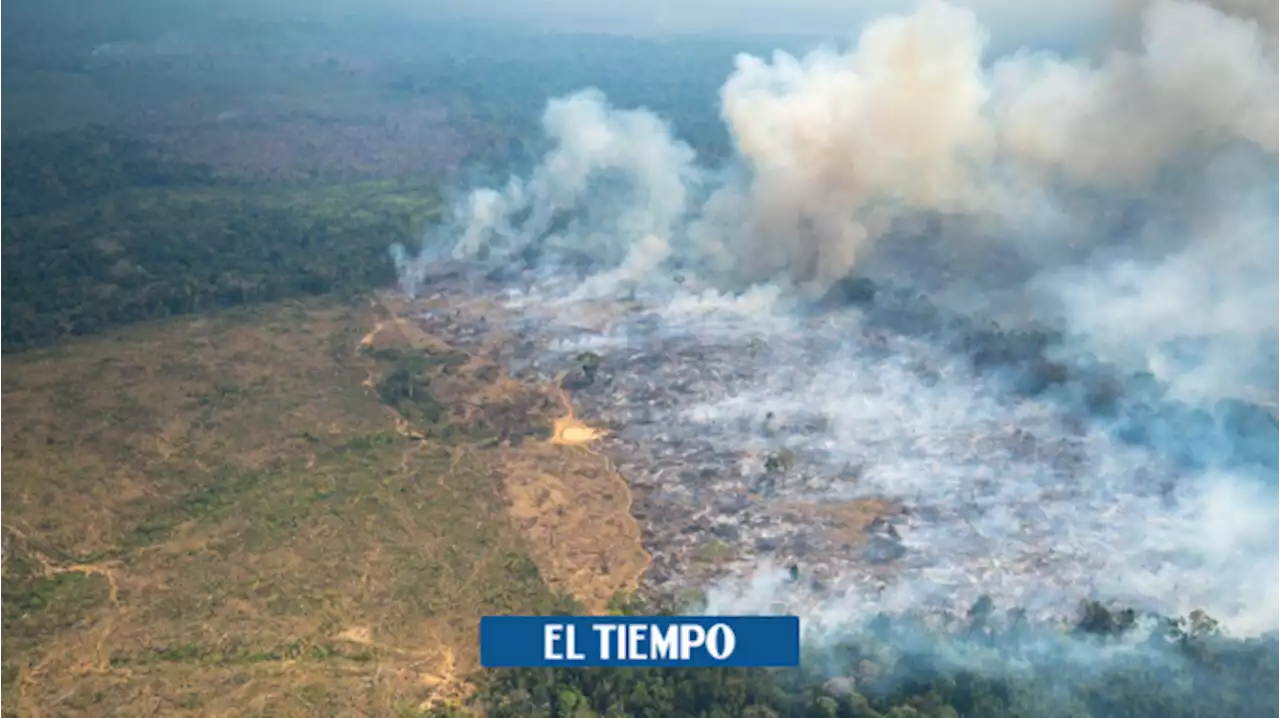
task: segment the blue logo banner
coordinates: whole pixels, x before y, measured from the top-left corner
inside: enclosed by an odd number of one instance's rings
[[[483,616],[480,626],[480,661],[485,668],[522,667],[783,667],[799,665],[800,643],[799,619],[794,616],[647,616],[568,617],[564,616]]]

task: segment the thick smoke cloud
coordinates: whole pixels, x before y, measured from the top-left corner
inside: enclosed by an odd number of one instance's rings
[[[729,229],[746,246],[728,249],[742,258],[738,264],[744,278],[761,279],[781,275],[802,283],[828,284],[850,272],[864,248],[886,232],[895,216],[922,211],[955,212],[982,205],[981,186],[973,181],[973,164],[990,153],[991,134],[981,112],[988,95],[980,64],[985,36],[971,13],[944,4],[928,4],[915,16],[883,20],[866,29],[852,55],[822,49],[801,60],[779,53],[770,64],[744,55],[722,92],[724,114],[745,162],[752,169],[752,181],[732,213],[747,218],[746,225]]]
[[[1216,6],[1182,0],[1121,3],[1116,27],[1138,29],[1094,61],[1026,51],[984,62],[987,35],[970,10],[931,0],[910,15],[886,17],[867,26],[850,52],[821,48],[800,59],[780,52],[770,60],[743,55],[722,89],[722,113],[740,154],[734,167],[711,171],[657,118],[643,110],[615,110],[594,90],[549,102],[543,126],[554,147],[531,177],[499,190],[477,190],[459,208],[444,240],[454,256],[572,258],[609,272],[591,287],[607,290],[610,280],[677,265],[724,289],[776,281],[815,295],[851,272],[874,246],[896,240],[924,218],[947,237],[940,245],[953,258],[977,253],[994,236],[1009,238],[1000,251],[1015,252],[1049,275],[1084,261],[1081,253],[1116,244],[1141,254],[1093,272],[1078,267],[1038,284],[1066,292],[1050,301],[1091,338],[1102,332],[1147,339],[1155,317],[1192,316],[1197,337],[1226,331],[1232,345],[1276,332],[1276,296],[1275,265],[1274,163],[1278,118],[1274,7],[1235,0]],[[1099,313],[1110,314],[1111,326],[1098,328]],[[1104,336],[1095,348],[1115,350]]]
[[[1027,50],[991,59],[986,30],[968,9],[930,0],[911,13],[869,23],[851,49],[821,48],[806,56],[742,57],[721,90],[721,113],[739,154],[728,167],[704,167],[664,122],[643,110],[615,110],[594,90],[549,102],[543,125],[553,148],[530,177],[469,194],[416,258],[397,253],[404,287],[413,293],[440,257],[490,259],[554,276],[575,273],[572,296],[609,298],[683,285],[688,290],[812,300],[852,273],[904,270],[890,261],[901,249],[912,262],[937,262],[948,269],[933,296],[956,299],[978,286],[981,301],[965,304],[1008,323],[1033,320],[1057,324],[1067,336],[1063,351],[1091,353],[1126,370],[1148,371],[1178,399],[1206,408],[1237,396],[1275,408],[1277,392],[1277,143],[1280,90],[1277,79],[1275,6],[1238,0],[1118,2],[1106,49],[1078,59]],[[1149,592],[1204,605],[1219,583],[1247,588],[1217,607],[1243,632],[1276,628],[1276,510],[1246,476],[1208,471],[1181,486],[1179,510],[1149,498],[1116,500],[1116,486],[1141,492],[1140,464],[1099,435],[1098,461],[1113,465],[1086,487],[1089,502],[1050,506],[1067,525],[1074,510],[1123,511],[1132,524],[1121,532],[1144,545],[1116,556],[1118,574],[1160,555],[1193,554],[1206,580],[1192,592],[1177,582],[1191,573],[1164,568],[1151,572]],[[904,378],[902,395],[920,403],[881,406],[886,415],[860,418],[830,379],[843,357],[807,390],[830,402],[829,418],[895,432],[913,405],[926,420],[941,399],[970,390],[961,384],[926,387]],[[766,574],[746,592],[717,592],[719,608],[764,610],[784,589]],[[985,399],[958,405],[955,419],[921,434],[921,441],[1005,410]],[[954,486],[912,485],[911,491],[959,500],[972,488],[967,468],[956,464]],[[1108,515],[1086,521],[1096,537],[1112,530]],[[749,397],[756,408],[804,398]],[[1028,484],[1000,490],[1034,498],[1041,489]],[[888,477],[879,489],[904,492],[903,477]],[[1007,531],[1007,517],[993,512],[991,532]],[[1147,521],[1165,521],[1165,528],[1138,537]],[[1131,581],[1120,593],[1144,593]]]

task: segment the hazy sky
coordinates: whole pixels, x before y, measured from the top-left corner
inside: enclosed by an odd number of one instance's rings
[[[688,33],[843,36],[853,36],[867,19],[890,12],[909,12],[918,4],[910,0],[626,0],[614,2],[595,0],[431,0],[416,7],[444,8],[472,18],[490,18],[553,29],[585,30],[645,34]],[[957,0],[957,4],[971,6],[992,35],[995,45],[1061,43],[1088,36],[1105,25],[1111,3],[1106,0],[1062,0],[1032,3],[1021,0]],[[405,6],[415,6],[414,0],[387,0]]]
[[[477,21],[536,31],[575,31],[653,36],[686,34],[784,36],[803,36],[838,40],[854,38],[867,21],[889,12],[908,13],[920,4],[914,0],[270,0],[105,0],[86,13],[77,0],[16,0],[5,5],[14,31],[34,24],[99,26],[105,21],[113,27],[154,27],[199,16],[269,17],[276,20],[321,18],[341,22],[341,17],[426,22],[445,19]],[[974,10],[991,37],[992,51],[1000,52],[1026,45],[1067,49],[1095,44],[1105,35],[1111,8],[1144,0],[1054,0],[1033,3],[1022,0],[951,0]]]
[[[252,14],[268,12],[274,16],[345,15],[369,17],[378,15],[426,20],[448,18],[516,25],[529,30],[598,32],[640,35],[691,34],[786,36],[795,35],[840,38],[853,38],[865,21],[890,12],[908,13],[919,4],[912,0],[275,0],[268,5],[255,0],[172,0],[176,4],[234,7]],[[1054,45],[1088,43],[1107,25],[1108,11],[1120,2],[1137,2],[1141,0],[1054,0],[1033,3],[1022,0],[952,0],[974,9],[998,48],[1027,44]]]
[[[919,5],[919,0],[269,0],[107,0],[86,5],[80,0],[12,0],[4,6],[14,31],[33,24],[72,25],[155,25],[186,18],[224,15],[268,17],[272,19],[358,18],[426,22],[445,19],[458,19],[506,25],[533,31],[578,31],[648,36],[674,34],[805,36],[832,39],[853,38],[867,21],[887,13],[909,13]],[[1097,48],[1117,26],[1115,19],[1149,2],[1145,0],[949,0],[972,9],[991,36],[991,50],[1000,53],[1023,45],[1046,46],[1067,50]],[[1264,15],[1264,25],[1275,31],[1276,4],[1267,0],[1211,0],[1211,5],[1254,9],[1246,15]]]

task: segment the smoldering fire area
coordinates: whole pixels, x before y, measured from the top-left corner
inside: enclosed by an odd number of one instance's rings
[[[989,58],[984,30],[970,11],[937,1],[868,24],[850,48],[820,48],[805,56],[742,57],[721,90],[721,113],[739,154],[724,166],[706,167],[660,118],[642,109],[617,109],[593,89],[549,101],[543,123],[551,149],[529,175],[463,194],[450,221],[432,230],[421,249],[394,248],[404,291],[423,300],[446,298],[451,310],[417,318],[464,345],[480,321],[511,332],[503,357],[516,376],[564,382],[583,421],[612,430],[598,444],[632,485],[653,564],[645,581],[656,595],[705,591],[707,611],[793,612],[823,627],[877,614],[960,614],[982,600],[1020,609],[1043,626],[1072,613],[1081,597],[1163,616],[1205,610],[1236,635],[1260,635],[1278,629],[1277,394],[1277,69],[1274,14],[1240,4],[1155,0],[1119,7],[1112,47],[1091,57],[1065,58],[1030,50]]]

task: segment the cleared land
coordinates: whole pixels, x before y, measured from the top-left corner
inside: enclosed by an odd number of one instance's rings
[[[476,663],[476,627],[482,614],[552,610],[568,594],[596,611],[635,583],[647,565],[625,485],[606,459],[590,450],[565,398],[552,388],[518,383],[482,352],[462,353],[392,319],[387,307],[362,299],[358,305],[293,303],[144,325],[5,359],[3,376],[5,715],[331,715],[412,713],[463,694]]]

